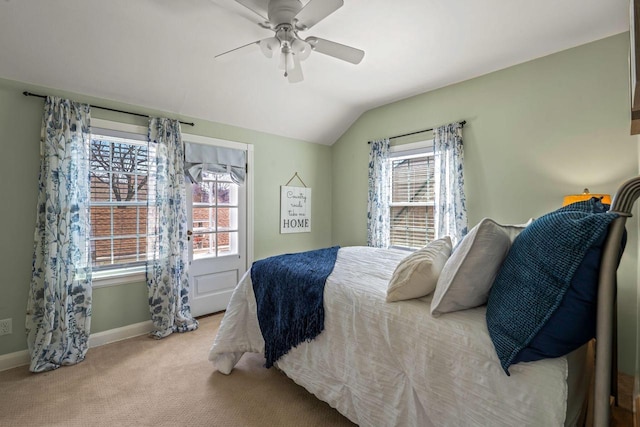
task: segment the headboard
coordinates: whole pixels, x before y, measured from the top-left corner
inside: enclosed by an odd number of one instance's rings
[[[640,196],[640,175],[627,181],[620,186],[613,199],[610,210],[621,215],[611,223],[607,239],[602,256],[599,280],[596,337],[596,350],[593,418],[594,426],[599,427],[608,426],[610,421],[610,402],[612,391],[612,384],[617,383],[617,346],[616,303],[617,271],[620,247],[627,218],[631,216],[631,211],[635,202]]]

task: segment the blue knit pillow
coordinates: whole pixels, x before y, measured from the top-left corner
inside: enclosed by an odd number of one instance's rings
[[[488,301],[486,319],[490,335],[504,371],[509,375],[508,369],[510,365],[523,361],[531,361],[549,357],[559,357],[579,347],[593,337],[595,330],[595,303],[601,254],[609,225],[618,215],[606,212],[608,206],[601,203],[598,199],[593,198],[587,201],[575,203],[543,216],[527,227],[515,240],[492,287]]]

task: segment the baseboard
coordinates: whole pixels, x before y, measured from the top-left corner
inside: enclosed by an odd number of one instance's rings
[[[30,360],[28,349],[16,352],[0,355],[0,371],[2,371],[29,364]]]
[[[142,322],[130,325],[101,332],[91,334],[89,340],[89,348],[96,347],[118,341],[146,334],[152,331],[153,325],[151,321]]]
[[[152,331],[153,325],[151,321],[146,321],[97,333],[91,334],[89,340],[89,347],[91,348],[138,336],[147,334]],[[30,359],[28,349],[7,354],[0,355],[0,371],[6,370],[30,364]]]

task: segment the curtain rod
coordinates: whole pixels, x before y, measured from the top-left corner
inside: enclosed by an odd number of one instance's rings
[[[388,138],[389,140],[408,136],[409,136],[418,134],[426,132],[433,131],[433,128],[429,128],[431,129],[426,129],[409,133],[393,136]],[[466,123],[466,119],[462,121],[458,122],[463,128]],[[371,141],[368,141],[368,144],[371,144]]]
[[[94,108],[111,111],[121,113],[132,115],[136,116],[149,118],[150,116],[148,115],[127,111],[105,107],[95,105],[91,105],[92,108]],[[35,94],[27,91],[23,91],[23,96],[29,96],[41,98],[45,99],[47,97],[44,95]],[[179,121],[179,123],[186,125],[195,126],[194,122],[187,122]]]

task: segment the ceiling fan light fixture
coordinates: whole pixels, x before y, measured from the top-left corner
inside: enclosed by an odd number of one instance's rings
[[[269,37],[271,38],[264,39],[260,41],[259,45],[263,54],[268,58],[272,58],[274,53],[280,46],[280,41],[275,37]]]
[[[299,60],[302,61],[308,58],[312,50],[311,45],[303,40],[295,38],[291,45],[291,49]]]

